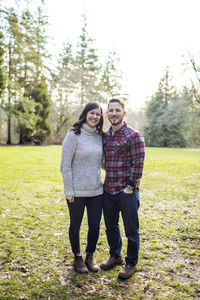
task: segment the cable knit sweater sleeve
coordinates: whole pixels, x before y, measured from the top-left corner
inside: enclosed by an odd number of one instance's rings
[[[75,135],[73,131],[69,131],[66,136],[63,143],[62,152],[61,162],[60,169],[63,177],[64,187],[64,192],[65,196],[74,196],[73,178],[72,175],[72,161],[76,150],[77,138],[78,138],[77,135]]]

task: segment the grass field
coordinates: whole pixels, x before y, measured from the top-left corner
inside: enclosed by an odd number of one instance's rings
[[[12,147],[0,147],[0,283],[0,299],[125,299],[200,299],[200,187],[200,150],[178,149],[148,148],[146,157],[144,173],[141,185],[141,203],[139,212],[140,222],[141,244],[138,271],[132,278],[126,281],[117,281],[117,274],[121,267],[119,266],[110,271],[102,271],[96,274],[91,273],[82,275],[76,273],[72,266],[73,259],[68,238],[69,217],[63,193],[63,187],[61,175],[59,170],[61,146],[31,147],[16,146]],[[95,256],[98,264],[109,256],[103,220],[102,218],[100,236]],[[86,244],[87,224],[85,217],[81,233],[82,253]],[[123,257],[126,251],[126,240],[124,235],[123,226],[121,226],[123,239]]]

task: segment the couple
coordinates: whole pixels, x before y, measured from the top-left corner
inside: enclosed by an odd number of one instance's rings
[[[104,270],[108,270],[112,268],[116,265],[122,264],[123,260],[121,255],[122,241],[119,226],[119,213],[121,212],[127,240],[128,238],[126,261],[124,268],[118,274],[118,279],[128,279],[135,273],[138,260],[139,246],[139,229],[138,210],[140,201],[139,194],[139,190],[140,180],[142,176],[145,152],[144,140],[141,134],[137,131],[127,126],[123,119],[126,113],[123,101],[118,99],[111,99],[108,104],[107,115],[111,125],[110,129],[105,133],[103,131],[103,114],[102,109],[97,103],[93,102],[88,103],[83,110],[78,120],[67,134],[63,143],[61,165],[61,169],[64,185],[64,192],[68,205],[70,217],[69,237],[74,257],[74,265],[77,271],[81,273],[87,273],[88,269],[93,272],[98,272],[99,268],[93,257],[99,236],[100,222],[103,209],[107,238],[110,249],[110,257],[99,266]],[[80,245],[80,229],[85,207],[87,208],[88,227],[89,227],[87,238],[86,257],[84,262],[81,254]],[[103,161],[102,157],[104,157],[104,164],[106,175],[104,186],[104,193],[101,178],[100,171]]]

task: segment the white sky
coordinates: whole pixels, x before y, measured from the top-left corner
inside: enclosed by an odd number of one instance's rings
[[[83,25],[81,16],[85,9],[87,18],[89,35],[96,40],[95,45],[100,56],[106,55],[109,50],[115,49],[119,57],[121,62],[119,67],[123,73],[125,90],[129,93],[130,103],[135,107],[139,107],[143,105],[147,98],[151,96],[157,89],[159,81],[164,74],[167,65],[171,74],[174,78],[174,85],[179,86],[189,81],[191,74],[183,72],[185,68],[183,64],[187,59],[182,57],[187,54],[188,51],[197,58],[200,53],[200,0],[55,0],[44,0],[47,8],[46,14],[49,16],[49,22],[51,23],[49,35],[55,39],[50,48],[53,52],[58,54],[62,47],[63,43],[69,40],[75,47],[76,45]]]

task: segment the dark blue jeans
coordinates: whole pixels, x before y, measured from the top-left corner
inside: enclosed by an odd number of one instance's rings
[[[128,240],[127,250],[126,263],[131,266],[136,265],[138,261],[139,247],[140,242],[139,237],[139,225],[138,212],[140,200],[139,194],[139,190],[135,189],[133,193],[127,194],[122,191],[118,194],[112,195],[105,192],[104,195],[104,202],[103,209],[106,228],[107,239],[110,249],[110,255],[114,256],[118,255],[121,251],[122,246],[122,242],[119,225],[119,216],[121,212],[123,222],[126,236]]]
[[[67,200],[70,216],[69,238],[74,255],[77,255],[81,253],[80,246],[80,229],[84,213],[85,207],[87,208],[88,227],[87,242],[86,253],[93,253],[95,250],[99,235],[100,223],[102,214],[103,200],[103,195],[92,197],[75,197],[74,202],[75,203],[71,203]]]

